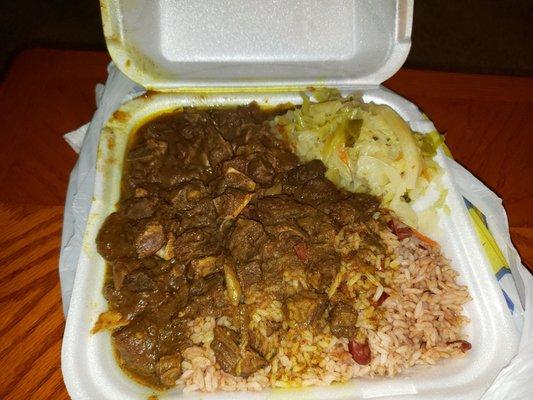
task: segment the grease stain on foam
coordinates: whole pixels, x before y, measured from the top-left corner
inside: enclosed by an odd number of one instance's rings
[[[114,34],[112,35],[106,36],[106,41],[109,47],[110,46],[119,46],[121,45],[121,41],[118,35]]]
[[[114,150],[116,146],[116,141],[114,136],[109,136],[108,140],[107,141],[107,146],[109,151],[114,151]]]
[[[128,122],[131,116],[128,112],[120,111],[122,110],[118,110],[113,113],[113,119],[114,119],[120,122]]]

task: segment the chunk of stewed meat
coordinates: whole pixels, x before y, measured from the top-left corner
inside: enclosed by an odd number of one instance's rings
[[[324,244],[333,243],[337,232],[330,219],[324,214],[318,212],[312,215],[307,215],[297,219],[297,223],[314,244]]]
[[[140,270],[136,270],[130,274],[124,279],[123,283],[127,288],[129,290],[133,292],[145,292],[154,290],[156,287],[154,280],[145,272]]]
[[[139,258],[144,258],[156,254],[158,250],[160,250],[166,242],[166,236],[164,232],[163,227],[159,222],[149,222],[141,228],[134,241],[134,245]]]
[[[143,313],[146,307],[146,302],[143,302],[142,298],[142,294],[132,292],[123,286],[120,290],[115,289],[112,283],[108,282],[104,285],[103,294],[104,296],[110,304],[112,304],[114,309],[124,316],[125,319],[132,320],[137,316]]]
[[[297,323],[305,326],[314,324],[317,321],[322,318],[327,307],[328,303],[327,297],[323,295],[317,294],[311,291],[305,291],[307,292],[302,292],[290,297],[286,301],[286,305],[289,318]]]
[[[270,320],[266,320],[264,323],[264,329],[252,328],[248,328],[247,332],[248,334],[250,346],[267,360],[271,360],[276,354],[278,349],[277,347],[277,343],[280,333],[282,333],[282,323],[280,322]]]
[[[238,333],[228,328],[221,326],[217,326],[214,330],[214,337],[211,343],[211,347],[215,354],[217,361],[225,372],[244,377],[246,377],[250,375],[266,365],[266,361],[257,353],[247,347],[241,348],[240,338]]]
[[[175,261],[186,263],[192,260],[220,253],[217,241],[217,236],[215,230],[204,228],[194,228],[184,232],[174,240],[173,252]]]
[[[263,280],[261,266],[258,261],[252,261],[245,264],[236,264],[236,270],[238,278],[243,290],[246,290],[256,283],[260,283]]]
[[[298,186],[316,178],[323,178],[326,168],[321,160],[313,160],[309,162],[301,165],[300,165],[288,172],[286,181],[289,185],[293,185]]]
[[[190,341],[185,333],[187,332],[187,325],[185,321],[177,319],[162,324],[158,324],[149,320],[135,319],[129,325],[116,331],[111,336],[120,362],[128,371],[136,374],[158,386],[162,385],[171,386],[175,384],[174,377],[181,374],[181,357],[180,352],[191,345]]]
[[[124,215],[128,218],[136,220],[151,217],[157,209],[158,199],[154,197],[135,197],[126,201],[122,206],[124,211]]]
[[[237,374],[237,366],[240,360],[239,338],[238,333],[222,326],[217,326],[214,330],[214,337],[211,343],[211,347],[215,354],[215,356],[222,369],[226,372],[233,374]]]
[[[223,284],[224,280],[222,273],[217,273],[205,277],[205,278],[193,280],[191,284],[190,291],[191,296],[199,296],[203,295],[207,293],[217,286]]]
[[[350,198],[329,204],[324,207],[337,225],[341,227],[345,225],[353,224],[360,221],[367,221],[379,208],[379,203],[378,199],[370,195],[360,193],[349,196]]]
[[[158,172],[158,173],[154,175],[154,181],[158,182],[163,188],[167,190],[178,186],[188,182],[196,180],[201,179],[204,171],[201,167],[195,166],[193,165],[183,169],[177,169],[175,165],[170,163],[161,167]]]
[[[249,177],[242,172],[230,166],[230,167],[224,169],[223,175],[219,178],[215,180],[210,183],[211,190],[217,195],[223,194],[225,190],[229,188],[237,189],[250,192],[254,191],[256,187],[256,183]]]
[[[289,220],[288,222],[281,222],[274,225],[270,225],[266,226],[266,230],[269,235],[276,237],[280,239],[283,238],[287,239],[291,238],[296,240],[299,242],[308,241],[309,237],[306,232],[299,227],[296,223]]]
[[[289,196],[283,195],[276,196],[271,196],[262,198],[257,201],[255,206],[257,215],[258,215],[262,223],[269,225],[271,224],[284,223],[291,219],[301,217],[310,214],[312,214],[316,211],[310,206],[299,203]]]
[[[228,159],[232,157],[233,151],[230,143],[224,139],[220,133],[214,129],[209,129],[205,137],[205,146],[207,150],[207,155],[209,162],[210,166],[214,167],[223,161]]]
[[[248,347],[246,347],[243,352],[241,362],[238,366],[238,375],[243,377],[247,377],[251,375],[260,369],[266,366],[267,364],[266,360],[260,355],[256,352]]]
[[[176,237],[174,233],[172,232],[168,232],[166,237],[166,241],[165,243],[156,253],[157,256],[165,260],[169,260],[173,258],[174,256],[174,245]]]
[[[171,291],[172,295],[175,299],[175,304],[176,310],[181,310],[187,303],[189,299],[190,285],[185,276],[178,273],[175,271],[179,268],[174,268],[169,275],[168,285],[168,289]]]
[[[174,209],[182,211],[185,210],[189,210],[194,207],[197,202],[208,195],[207,189],[201,181],[197,180],[192,180],[192,181],[185,183],[174,189],[167,194],[167,197]]]
[[[136,252],[132,242],[128,236],[128,232],[132,229],[125,217],[120,213],[116,212],[111,214],[107,217],[99,231],[96,242],[97,242],[97,249],[100,255],[108,261],[112,261],[124,258],[136,258]]]
[[[229,219],[233,219],[237,217],[243,210],[246,206],[252,199],[254,195],[250,193],[234,189],[228,189],[222,195],[215,198],[213,200],[216,211],[218,215],[221,220]]]
[[[253,180],[263,185],[267,185],[271,183],[275,175],[275,171],[270,162],[264,157],[258,155],[255,156],[248,162],[247,169],[248,174],[252,177]]]
[[[142,143],[130,150],[126,159],[130,162],[135,162],[135,164],[151,164],[161,162],[168,149],[168,143],[165,141],[153,139],[148,139],[146,142]]]
[[[255,179],[247,172],[247,168],[248,160],[246,156],[236,156],[232,158],[221,163],[220,167],[218,169],[219,173],[225,171],[230,168],[233,168],[244,173],[248,176],[250,176],[255,182]]]
[[[182,370],[181,367],[182,357],[180,353],[175,354],[161,357],[156,365],[156,372],[162,384],[170,387],[175,385],[177,380],[181,375]]]
[[[213,227],[216,223],[217,215],[215,208],[214,203],[210,197],[205,197],[196,202],[191,208],[179,214],[180,222],[180,229],[185,230],[193,228]]]
[[[357,330],[356,326],[357,320],[357,313],[351,305],[344,303],[337,303],[330,313],[330,328],[332,333],[339,338],[343,337],[349,339],[354,338]]]
[[[192,279],[197,279],[205,277],[213,273],[218,272],[222,270],[223,261],[223,257],[214,255],[193,259],[188,265],[188,276]]]
[[[314,258],[312,263],[307,267],[307,279],[311,287],[317,291],[325,294],[330,287],[338,273],[340,269],[340,262],[339,257],[335,253],[322,251],[319,257]]]
[[[226,293],[225,279],[223,273],[215,273],[203,278],[192,281],[189,292],[190,296],[190,300],[184,309],[183,315],[188,318],[194,318],[199,315],[206,316],[211,316],[216,318],[223,315],[224,310],[227,310],[230,305],[229,299]]]
[[[240,127],[250,124],[258,125],[268,117],[264,113],[255,102],[245,107],[239,107],[235,109],[216,109],[208,110],[204,113],[209,114],[209,118],[227,140],[235,139],[236,135],[240,133]]]
[[[139,143],[131,149],[127,156],[127,162],[129,166],[129,175],[127,181],[129,187],[134,186],[144,185],[148,182],[151,183],[155,183],[161,180],[158,173],[167,156],[168,142],[151,138],[143,142]]]
[[[141,266],[140,260],[135,259],[120,259],[110,263],[112,269],[113,281],[115,289],[120,289],[126,276]]]
[[[141,319],[132,321],[130,324],[114,332],[112,336],[114,345],[120,358],[119,359],[129,370],[142,376],[148,378],[156,374],[156,364],[160,357],[157,343],[158,339],[156,331],[153,328],[153,324]]]
[[[345,195],[337,189],[332,182],[324,178],[315,178],[299,186],[290,189],[290,193],[297,201],[315,206],[317,206],[322,203],[330,204],[328,202],[339,200]],[[286,188],[284,186],[284,192],[286,192]]]
[[[244,218],[239,218],[236,222],[233,230],[228,239],[228,249],[235,260],[240,263],[245,263],[258,255],[260,248],[266,239],[266,236],[262,224],[256,221]]]

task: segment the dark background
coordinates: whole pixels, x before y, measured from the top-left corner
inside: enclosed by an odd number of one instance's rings
[[[416,0],[414,10],[414,19],[411,51],[405,66],[411,68],[428,69],[461,72],[533,76],[533,0]],[[98,0],[0,0],[0,77],[4,74],[14,56],[25,48],[39,47],[98,50],[105,50]]]

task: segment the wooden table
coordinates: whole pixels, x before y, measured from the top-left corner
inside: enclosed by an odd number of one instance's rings
[[[21,53],[14,61],[0,89],[0,363],[3,367],[0,382],[0,399],[68,399],[60,369],[60,353],[64,322],[57,271],[63,208],[69,173],[77,157],[62,138],[63,134],[89,121],[95,109],[94,88],[96,83],[106,81],[107,53],[49,50],[32,50]],[[409,70],[402,70],[385,83],[388,87],[418,104],[432,119],[440,131],[446,133],[447,142],[456,158],[502,197],[509,215],[512,237],[526,264],[533,267],[533,79],[506,77],[469,75]]]

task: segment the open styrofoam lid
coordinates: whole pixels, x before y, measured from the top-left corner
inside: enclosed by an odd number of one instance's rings
[[[101,0],[102,18],[107,46],[113,60],[121,71],[133,80],[147,88],[162,91],[196,87],[211,87],[302,86],[317,85],[342,86],[376,85],[390,77],[401,67],[409,52],[412,20],[413,0],[247,0]]]

